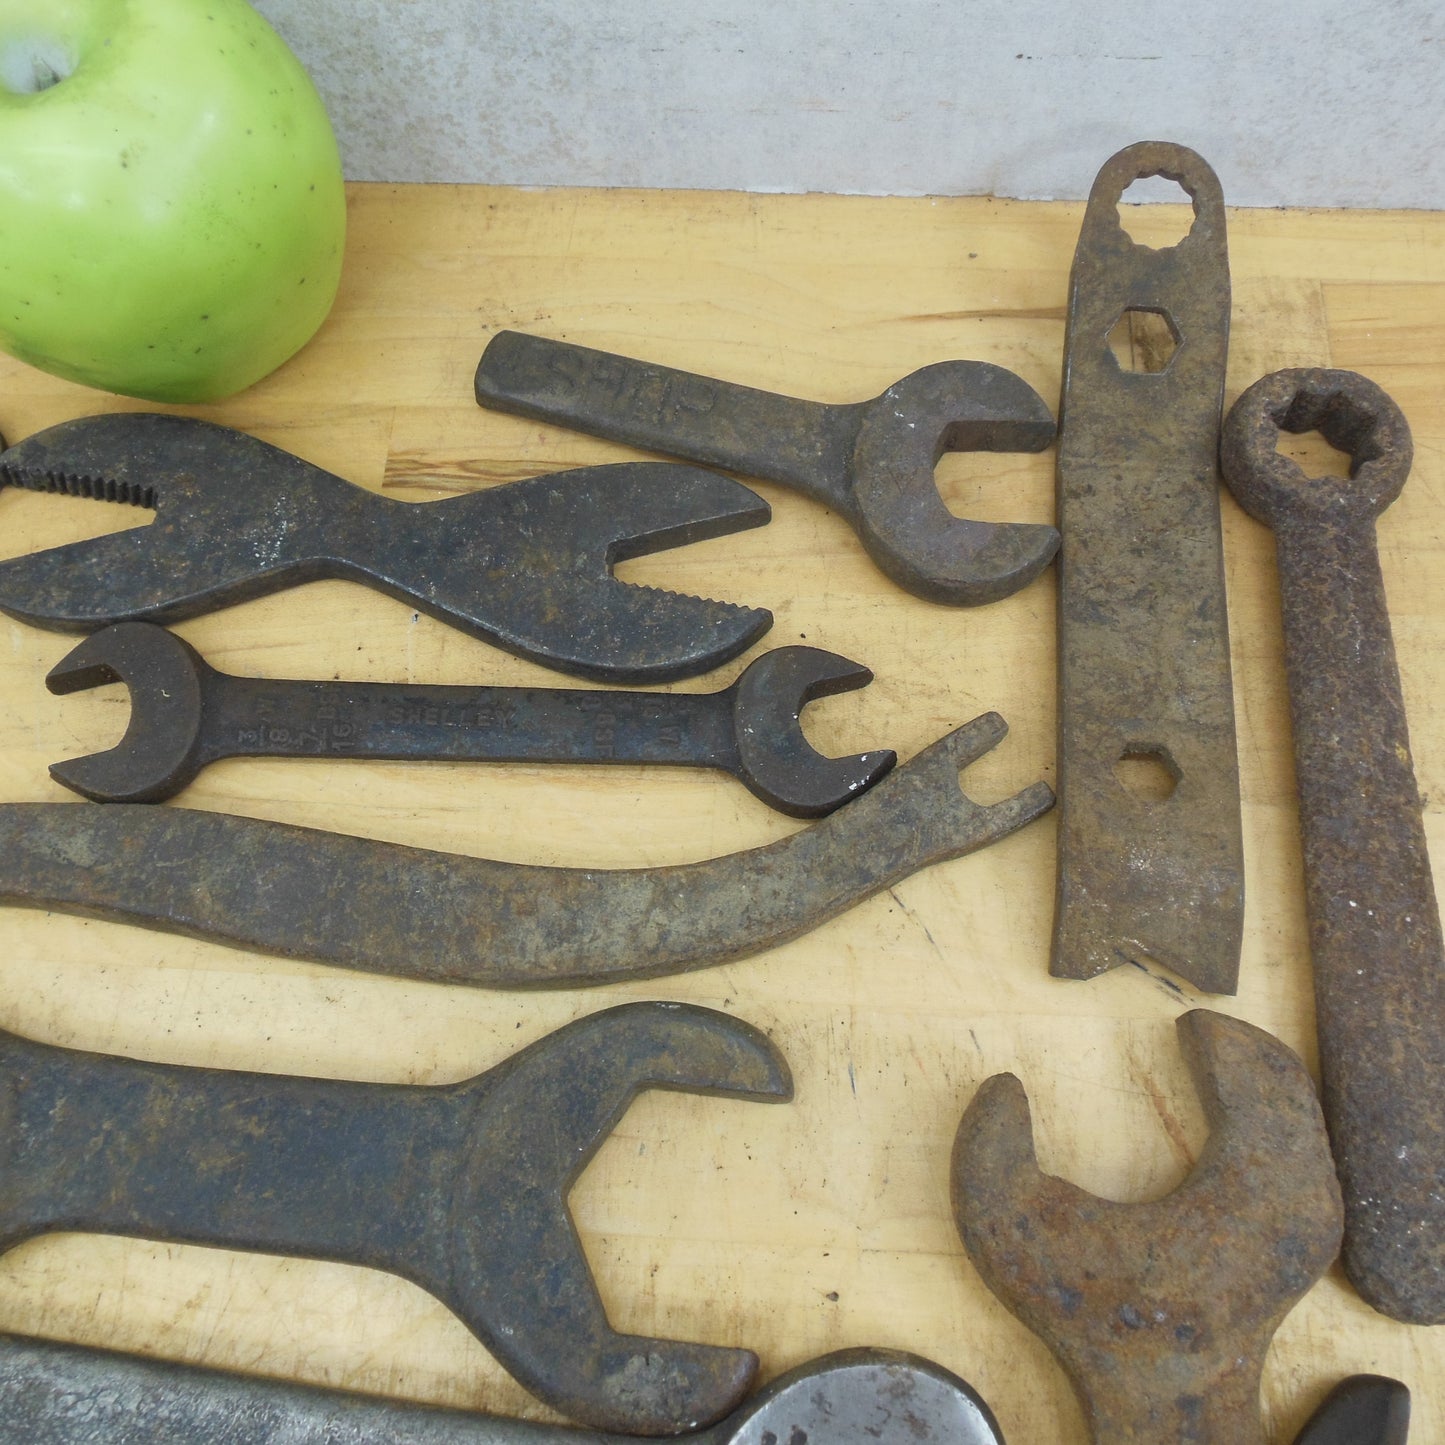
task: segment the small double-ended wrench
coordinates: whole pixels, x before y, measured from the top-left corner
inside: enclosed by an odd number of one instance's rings
[[[766,804],[796,817],[821,817],[866,790],[893,767],[897,756],[887,749],[833,760],[812,749],[799,726],[800,710],[812,699],[865,686],[873,674],[836,654],[801,646],[775,649],[758,658],[727,688],[707,694],[511,687],[480,687],[246,678],[215,671],[185,640],[151,623],[120,623],[88,637],[51,670],[46,680],[51,693],[64,694],[119,681],[129,688],[132,718],[121,742],[109,750],[51,765],[52,778],[95,802],[157,802],[179,793],[211,761],[241,756],[473,761],[663,764],[718,768],[733,774]]]
[[[478,404],[789,487],[835,510],[855,531],[877,566],[899,586],[932,602],[973,606],[1005,597],[1034,579],[1058,551],[1059,533],[1051,525],[982,523],[953,516],[939,494],[933,469],[946,451],[1037,452],[1053,441],[1054,423],[1045,403],[1027,383],[1001,367],[977,361],[946,361],[916,370],[871,401],[835,406],[800,400],[561,342],[503,330],[489,341],[475,376]]]

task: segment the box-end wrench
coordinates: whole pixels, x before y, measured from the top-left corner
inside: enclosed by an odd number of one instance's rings
[[[953,1155],[952,1203],[967,1254],[993,1293],[1047,1344],[1075,1387],[1096,1445],[1265,1445],[1259,1391],[1266,1352],[1279,1323],[1337,1256],[1343,1226],[1340,1195],[1319,1105],[1308,1072],[1292,1051],[1260,1029],[1217,1013],[1196,1009],[1178,1019],[1179,1039],[1203,1103],[1211,1134],[1190,1176],[1170,1194],[1149,1203],[1126,1204],[1102,1199],[1039,1169],[1028,1100],[1020,1080],[1006,1073],[985,1081],[960,1123]]]
[[[398,1401],[35,1339],[0,1335],[0,1438],[26,1445],[627,1445],[631,1438]],[[964,1381],[931,1362],[895,1350],[853,1349],[820,1357],[781,1376],[715,1426],[688,1436],[689,1445],[1005,1445],[988,1407]]]
[[[994,601],[1023,587],[1041,572],[1058,549],[1058,532],[1050,525],[985,523],[957,518],[946,507],[936,486],[934,467],[944,451],[1041,451],[1054,439],[1053,420],[1044,402],[1025,382],[1004,368],[976,361],[944,361],[913,372],[870,402],[828,405],[786,397],[567,343],[502,330],[488,343],[475,376],[478,404],[790,487],[833,509],[854,528],[876,565],[898,585],[930,601],[969,606]]]
[[[791,1078],[779,1051],[758,1030],[717,1011],[681,1004],[639,1003],[610,1009],[569,1024],[475,1078],[444,1086],[382,1085],[167,1065],[59,1048],[0,1032],[0,1159],[0,1251],[51,1231],[86,1231],[339,1261],[398,1273],[445,1302],[524,1386],[566,1415],[600,1429],[643,1435],[673,1434],[711,1424],[739,1405],[759,1363],[751,1351],[622,1334],[611,1329],[568,1208],[568,1192],[637,1093],[652,1087],[775,1102],[792,1098]]]
[[[123,413],[63,422],[0,452],[0,484],[154,508],[152,524],[0,562],[0,609],[34,625],[84,633],[120,620],[176,621],[323,577],[365,584],[515,654],[594,680],[634,684],[671,680],[707,671],[746,649],[771,626],[771,613],[622,582],[611,573],[613,563],[764,524],[771,512],[761,498],[728,477],[698,469],[647,463],[573,470],[425,503],[400,502],[369,491],[244,433],[186,416]]]
[[[986,713],[902,764],[856,801],[788,837],[750,850],[687,864],[624,870],[542,867],[437,852],[358,837],[176,807],[0,803],[0,902],[136,923],[277,955],[439,982],[518,988],[598,984],[707,967],[787,942],[916,870],[991,845],[1049,810],[1054,794],[1041,782],[991,806],[974,803],[962,789],[959,771],[998,743],[1008,729],[999,715]]]
[[[478,687],[246,678],[216,671],[187,642],[153,623],[120,623],[88,637],[49,672],[50,692],[61,695],[118,681],[129,688],[132,718],[120,743],[106,751],[50,765],[55,780],[97,802],[155,802],[178,794],[211,761],[240,756],[573,763],[659,764],[717,768],[732,773],[765,803],[794,817],[821,817],[869,788],[893,767],[897,756],[887,749],[844,758],[826,758],[807,743],[798,718],[807,701],[865,686],[872,672],[833,653],[802,646],[775,649],[758,658],[725,690],[700,694],[510,687]]]
[[[1297,368],[1268,375],[1243,393],[1227,417],[1221,449],[1225,479],[1243,509],[1275,531],[1325,1114],[1343,1187],[1346,1213],[1344,1268],[1361,1296],[1376,1309],[1408,1323],[1445,1323],[1445,952],[1377,546],[1374,520],[1399,494],[1410,471],[1412,447],[1408,425],[1393,400],[1371,381],[1347,371]],[[1309,477],[1276,447],[1280,434],[1313,430],[1351,458],[1349,478]]]

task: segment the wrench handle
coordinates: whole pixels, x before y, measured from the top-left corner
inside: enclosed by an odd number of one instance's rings
[[[686,460],[789,486],[853,518],[857,512],[847,482],[848,464],[862,411],[856,406],[830,406],[775,394],[568,343],[503,330],[488,343],[475,374],[475,395],[480,405]]]
[[[731,690],[708,694],[674,694],[583,689],[398,685],[388,683],[265,681],[214,674],[219,680],[206,695],[202,762],[237,756],[297,757],[310,756],[516,762],[642,763],[736,768]]]
[[[1364,1299],[1394,1317],[1424,1324],[1445,1320],[1445,1138],[1445,952],[1372,518],[1360,516],[1323,527],[1317,518],[1301,514],[1276,519],[1287,669],[1299,794],[1309,933],[1314,970],[1324,1107],[1344,1192],[1347,1222],[1343,1262]]]

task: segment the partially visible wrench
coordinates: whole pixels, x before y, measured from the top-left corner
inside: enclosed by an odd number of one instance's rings
[[[834,510],[854,528],[874,561],[898,585],[931,601],[960,605],[987,603],[1019,590],[1042,571],[1059,547],[1059,532],[1047,525],[983,523],[956,518],[943,504],[933,470],[944,451],[1041,451],[1053,441],[1054,425],[1045,403],[1024,381],[1001,367],[975,361],[942,362],[919,369],[869,402],[824,406],[565,343],[502,330],[489,341],[475,376],[478,404],[795,488]]]
[[[371,493],[252,436],[197,419],[163,414],[116,414],[63,422],[0,452],[0,483],[155,508],[153,524],[0,562],[0,609],[35,625],[83,633],[120,620],[176,621],[322,577],[360,581],[503,649],[584,677],[619,683],[666,681],[706,671],[745,650],[772,624],[769,613],[621,582],[610,573],[613,563],[766,523],[771,511],[758,496],[727,477],[691,468],[646,463],[579,469],[415,505]]]
[[[1411,467],[1412,445],[1408,424],[1391,398],[1363,376],[1340,370],[1300,369],[1276,372],[1251,386],[1232,407],[1221,449],[1225,479],[1242,508],[1275,530],[1325,1112],[1346,1201],[1345,1270],[1364,1300],[1390,1316],[1417,1325],[1445,1323],[1445,952],[1376,540],[1375,519],[1400,494]],[[1276,447],[1280,434],[1315,430],[1351,458],[1350,476],[1309,478]]]
[[[34,1339],[0,1336],[0,1438],[26,1445],[627,1445],[631,1438],[390,1400]],[[780,1377],[715,1426],[687,1437],[690,1445],[1004,1445],[1003,1436],[986,1404],[965,1382],[933,1363],[895,1350],[853,1349],[818,1358]]]
[[[0,1252],[47,1231],[86,1231],[331,1260],[391,1271],[432,1293],[458,1315],[518,1381],[551,1406],[597,1428],[642,1435],[673,1434],[710,1424],[739,1405],[759,1363],[751,1351],[617,1333],[609,1324],[566,1201],[575,1181],[637,1094],[650,1087],[769,1101],[789,1100],[793,1086],[783,1056],[759,1030],[720,1012],[683,1004],[636,1003],[584,1017],[525,1048],[484,1074],[445,1086],[388,1085],[167,1065],[49,1046],[0,1032]]]
[[[50,765],[51,777],[87,797],[101,802],[153,802],[174,796],[213,760],[240,756],[672,764],[719,768],[734,774],[763,802],[795,817],[821,817],[871,787],[897,760],[889,749],[834,760],[811,748],[799,725],[799,713],[809,700],[865,686],[873,674],[839,655],[800,645],[776,649],[756,659],[732,685],[712,694],[276,680],[239,677],[216,671],[185,640],[151,623],[118,623],[87,638],[48,673],[47,687],[58,695],[119,681],[130,689],[131,719],[121,743],[103,752]]]

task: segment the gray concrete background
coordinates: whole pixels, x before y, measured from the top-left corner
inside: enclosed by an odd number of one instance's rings
[[[1135,139],[1172,139],[1194,146],[1217,169],[1231,204],[1445,208],[1445,0],[1198,1],[1194,4],[1072,0],[612,0],[254,0],[310,70],[330,109],[351,179],[897,194],[993,194],[1032,198],[1082,198],[1104,158]]]

